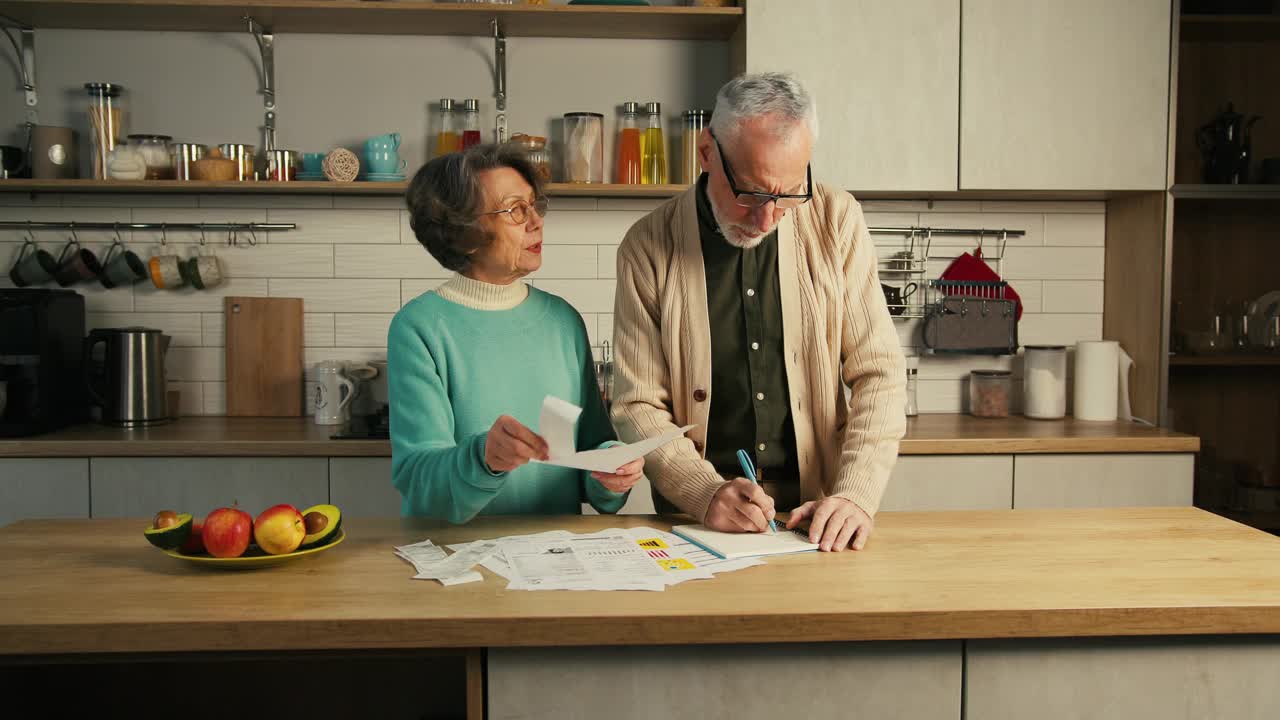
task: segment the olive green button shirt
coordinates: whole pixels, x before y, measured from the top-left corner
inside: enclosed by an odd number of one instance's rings
[[[735,477],[742,475],[735,453],[744,448],[752,455],[761,479],[782,483],[798,483],[794,435],[785,367],[782,311],[778,275],[778,232],[772,232],[755,248],[741,249],[730,245],[719,232],[706,192],[707,176],[703,174],[698,181],[697,212],[706,279],[712,357],[710,406],[706,440],[706,457],[722,476]]]

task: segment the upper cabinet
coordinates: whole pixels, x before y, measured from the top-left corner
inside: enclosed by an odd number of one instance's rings
[[[792,70],[818,98],[820,134],[813,161],[815,176],[828,183],[851,190],[952,191],[957,189],[960,14],[959,0],[791,0],[784,2],[755,0],[746,4],[746,63],[748,71]]]
[[[855,191],[1058,190],[1160,190],[1166,187],[1170,62],[1170,0],[901,0],[893,3],[874,0],[752,0],[746,4],[745,60],[748,71],[794,70],[818,98],[821,134],[814,158],[814,172],[827,182]]]
[[[1163,190],[1166,186],[1170,69],[1171,5],[1169,0],[964,0],[961,6],[960,188],[976,190]]]

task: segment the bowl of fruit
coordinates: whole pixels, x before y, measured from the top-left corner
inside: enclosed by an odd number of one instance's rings
[[[266,509],[255,518],[236,506],[215,509],[201,521],[194,519],[191,514],[167,510],[157,513],[143,534],[148,541],[171,557],[195,564],[224,569],[251,569],[271,566],[320,553],[341,543],[346,537],[341,525],[341,511],[335,505],[321,504],[300,511],[290,504],[279,504]]]

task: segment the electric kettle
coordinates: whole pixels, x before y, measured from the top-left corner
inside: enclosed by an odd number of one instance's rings
[[[104,424],[131,427],[161,424],[170,420],[167,399],[167,385],[164,361],[171,338],[157,329],[138,327],[94,329],[84,343],[86,381],[91,397],[102,409],[101,419]],[[100,362],[94,361],[94,351],[97,345],[105,345]]]

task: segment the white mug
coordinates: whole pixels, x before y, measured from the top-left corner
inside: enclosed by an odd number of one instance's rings
[[[354,395],[354,385],[343,373],[346,364],[338,361],[325,361],[314,365],[314,413],[315,423],[321,425],[337,425],[346,421],[346,410]]]

